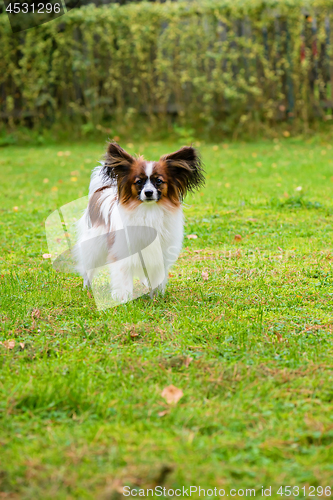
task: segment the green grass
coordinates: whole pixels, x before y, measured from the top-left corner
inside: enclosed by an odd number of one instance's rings
[[[51,211],[87,193],[90,171],[103,152],[103,146],[94,143],[34,147],[10,147],[1,150],[0,169],[1,202],[0,233],[1,341],[16,340],[13,349],[1,345],[0,398],[0,499],[120,499],[123,484],[142,490],[157,485],[173,489],[188,485],[223,489],[256,488],[256,496],[261,496],[261,487],[272,487],[273,499],[281,485],[297,485],[304,488],[333,485],[333,381],[332,308],[333,304],[332,249],[333,223],[333,149],[317,137],[309,143],[290,139],[249,144],[201,144],[200,148],[207,170],[206,188],[185,200],[186,234],[197,234],[197,239],[185,239],[183,251],[173,270],[164,299],[142,298],[100,313],[77,276],[56,273],[42,255],[47,252],[44,222]],[[128,145],[129,152],[141,152],[150,160],[178,148],[179,144],[149,143]],[[185,393],[177,405],[169,406],[160,394],[171,383]],[[58,151],[70,150],[70,156],[57,156]]]

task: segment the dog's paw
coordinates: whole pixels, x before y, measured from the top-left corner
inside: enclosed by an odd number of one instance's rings
[[[115,290],[111,293],[111,297],[114,302],[121,303],[125,303],[133,299],[133,295],[131,292],[122,290]]]

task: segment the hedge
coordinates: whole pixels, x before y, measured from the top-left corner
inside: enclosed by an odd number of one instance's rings
[[[312,121],[332,118],[333,98],[333,0],[220,0],[197,3],[169,2],[162,4],[146,2],[121,6],[116,4],[97,8],[93,5],[72,10],[65,15],[33,29],[13,34],[5,14],[0,16],[0,117],[8,128],[23,125],[48,127],[54,124],[81,124],[88,130],[103,123],[114,123],[127,126],[145,119],[156,129],[171,123],[175,118],[181,125],[201,130],[237,133],[247,127],[260,126],[273,127],[284,119],[292,125],[302,123],[306,128]]]

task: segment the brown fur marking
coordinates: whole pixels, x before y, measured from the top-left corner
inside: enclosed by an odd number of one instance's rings
[[[100,213],[102,203],[101,198],[102,192],[106,189],[108,189],[112,186],[108,185],[107,186],[103,186],[97,189],[92,195],[89,201],[88,206],[88,211],[92,226],[98,227],[105,224],[105,223],[101,216],[101,211]],[[113,206],[116,200],[117,199],[113,198],[110,203],[110,213]]]

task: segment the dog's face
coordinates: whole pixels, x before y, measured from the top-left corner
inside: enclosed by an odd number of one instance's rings
[[[140,201],[144,203],[155,203],[160,201],[168,196],[168,177],[167,173],[158,162],[151,162],[139,161],[136,166],[133,166],[132,173],[131,171],[129,181],[131,184],[131,192],[132,198]]]
[[[143,203],[152,205],[156,203],[177,207],[188,191],[192,191],[204,183],[203,171],[199,155],[193,147],[184,147],[173,153],[163,156],[157,161],[147,161],[142,157],[134,157],[126,152],[117,143],[109,143],[105,157],[104,175],[117,182],[119,199],[120,203],[132,208]]]

